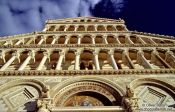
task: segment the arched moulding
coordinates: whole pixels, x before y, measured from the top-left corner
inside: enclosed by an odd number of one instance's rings
[[[37,80],[31,79],[17,79],[19,80],[14,80],[9,82],[5,84],[0,86],[0,93],[8,89],[16,86],[25,85],[31,86],[35,88],[37,91],[38,89],[38,91],[40,94],[40,96],[42,92],[46,92],[47,90],[47,88],[45,84]]]
[[[41,98],[43,98],[44,94],[48,90],[45,85],[41,82],[37,80],[29,79],[21,79],[17,80],[14,80],[4,84],[5,85],[1,85],[0,90],[0,105],[5,105],[0,107],[2,108],[0,110],[4,112],[13,112],[18,110],[25,111],[32,111],[32,112],[37,110],[37,100]]]
[[[157,79],[151,78],[143,78],[141,79],[137,79],[130,83],[130,87],[134,90],[135,95],[138,99],[140,109],[141,108],[146,107],[146,108],[150,107],[153,108],[158,107],[162,107],[172,109],[174,109],[175,99],[175,89],[172,85],[168,83]]]
[[[83,101],[88,99],[88,102],[91,102],[91,105],[94,106],[112,106],[116,105],[121,106],[122,95],[123,97],[125,93],[123,89],[117,85],[110,81],[102,78],[93,77],[81,76],[72,80],[72,78],[71,81],[67,80],[60,85],[57,86],[50,91],[52,91],[53,101],[54,106],[58,107],[63,106],[74,106],[75,103],[80,106],[84,106],[86,105],[82,105]],[[72,102],[72,98],[73,99],[76,98],[81,99],[74,102]],[[107,104],[104,102],[106,101],[108,102]],[[104,100],[105,98],[105,101]],[[97,103],[94,103],[95,102]]]
[[[131,88],[134,89],[140,86],[145,85],[150,85],[158,87],[160,87],[165,90],[167,90],[173,94],[175,94],[175,87],[172,85],[168,83],[157,79],[151,78],[140,78],[142,79],[137,79],[131,82],[130,85]]]

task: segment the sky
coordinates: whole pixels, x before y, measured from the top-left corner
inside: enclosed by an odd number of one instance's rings
[[[49,19],[56,19],[69,18],[85,16],[88,16],[117,19],[120,18],[124,19],[129,30],[143,32],[175,36],[175,0],[0,0],[0,37],[4,36],[28,33],[36,31],[41,31],[44,27],[45,21]]]

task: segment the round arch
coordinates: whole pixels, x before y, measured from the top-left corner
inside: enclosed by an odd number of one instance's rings
[[[58,85],[50,91],[53,91],[53,94],[52,94],[54,101],[54,105],[59,106],[64,106],[65,102],[69,100],[71,97],[80,93],[90,93],[97,94],[95,98],[99,97],[97,96],[101,96],[104,98],[108,99],[109,102],[111,102],[111,105],[120,105],[122,98],[125,94],[124,90],[119,86],[111,81],[103,78],[99,78],[94,76],[90,77],[85,76],[82,76],[78,77],[73,80],[71,79],[67,80],[60,85]]]
[[[174,95],[175,97],[175,86],[174,88],[171,84],[167,84],[169,83],[156,79],[152,78],[143,78],[141,79],[137,79],[131,82],[130,85],[130,86],[133,90],[140,86],[145,85],[147,85],[157,87],[168,92],[173,98],[174,99],[175,99]]]
[[[47,90],[47,88],[45,84],[37,80],[31,79],[17,79],[19,80],[14,80],[7,83],[3,85],[1,85],[0,89],[0,93],[10,88],[21,85],[28,85],[33,87],[39,92],[40,96],[42,92],[46,92]]]

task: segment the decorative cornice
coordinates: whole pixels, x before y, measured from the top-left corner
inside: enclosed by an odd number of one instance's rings
[[[56,21],[53,22],[53,21],[52,22],[48,22],[47,24],[61,24],[62,25],[62,24],[66,24],[67,25],[68,24],[72,25],[72,24],[76,24],[77,26],[78,24],[83,24],[84,25],[84,24],[88,24],[88,25],[90,24],[90,25],[93,25],[94,24],[94,25],[102,25],[102,24],[108,24],[108,25],[123,25],[124,24],[124,22],[119,22],[119,21],[116,21],[116,22],[115,21],[111,21],[111,22],[64,22],[63,20],[62,22]],[[97,23],[98,23],[98,24]],[[100,23],[100,24],[99,24]]]
[[[150,36],[162,38],[173,39],[175,40],[175,37],[173,36],[163,35],[150,33],[144,32],[131,31],[133,35],[134,34],[138,34],[141,35]]]
[[[113,22],[111,21],[124,23],[126,22],[122,19],[117,19],[119,20],[107,18],[93,17],[77,17],[75,18],[69,18],[59,19],[51,20],[51,19],[46,21],[46,25],[47,23],[58,22],[64,22],[68,20],[82,19],[92,19],[103,20],[109,21]]]
[[[23,71],[1,71],[0,74],[1,77],[6,76],[67,76],[84,75],[151,75],[156,74],[154,75],[160,74],[158,75],[163,74],[161,75],[169,74],[173,74],[175,73],[175,69],[145,69],[141,70],[137,69],[129,69],[127,70],[77,70],[79,71],[75,70],[63,70],[59,71],[53,70],[45,70],[39,71],[35,70]]]
[[[36,32],[33,32],[29,33],[21,34],[9,36],[0,37],[0,40],[4,40],[18,38],[19,39],[20,38],[24,38],[26,36],[32,36],[38,33]]]
[[[54,45],[50,44],[46,44],[40,45],[35,44],[32,44],[28,45],[1,45],[0,48],[61,48],[66,47],[64,48],[69,47],[67,48],[72,47],[175,47],[175,44],[154,44],[156,45],[152,44],[52,44]]]
[[[77,34],[75,33],[80,34],[86,34],[87,32],[87,34],[91,33],[94,34],[98,33],[101,34],[102,33],[109,34],[113,33],[111,34],[123,34],[124,35],[126,33],[132,33],[132,31],[47,31],[43,32],[37,32],[37,34]]]

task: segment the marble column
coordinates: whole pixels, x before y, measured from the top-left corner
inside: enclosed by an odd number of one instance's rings
[[[69,36],[68,38],[67,36],[64,44],[68,44],[69,40]]]
[[[3,61],[5,64],[5,53],[3,49],[0,53],[0,57]]]
[[[38,45],[41,45],[45,39],[44,35],[43,37],[42,35],[40,42],[39,40]]]
[[[43,67],[46,61],[49,56],[49,53],[47,52],[43,52],[43,56],[44,55],[38,67],[37,66],[37,70],[42,70]]]
[[[7,40],[4,44],[5,45],[12,45],[12,41],[11,40]]]
[[[155,45],[157,45],[156,41],[155,43],[151,38],[149,38],[150,42]]]
[[[96,70],[100,70],[99,60],[98,59],[98,55],[99,51],[95,51],[93,52],[95,64],[96,68]]]
[[[115,37],[118,44],[121,44],[118,38],[118,35]]]
[[[172,51],[167,51],[166,54],[165,60],[170,57],[172,57],[173,60],[175,60],[175,56],[174,56]]]
[[[97,30],[97,25],[94,25],[95,29],[96,32]]]
[[[78,36],[78,44],[81,44],[81,38],[82,37]]]
[[[114,69],[117,70],[118,70],[118,67],[114,58],[114,51],[110,51],[109,53],[112,64]]]
[[[32,39],[31,37],[29,41],[28,39],[28,42],[25,44],[28,45],[33,41],[34,41],[34,37],[32,37]]]
[[[75,60],[75,70],[80,70],[80,56],[81,52],[80,51],[76,51],[78,52],[75,52],[76,57]]]
[[[95,36],[92,36],[92,44],[95,44]]]
[[[107,37],[108,36],[104,36],[104,43],[107,44],[108,44]]]
[[[21,65],[18,70],[20,70],[18,71],[24,70],[24,69],[30,61],[33,57],[34,58],[35,53],[33,52],[35,51],[29,51],[28,56],[25,60]]]
[[[75,26],[74,32],[75,31],[77,31],[78,27],[79,26]]]
[[[55,43],[58,38],[59,37],[53,36],[53,40],[52,40],[51,44],[55,44]]]
[[[18,40],[15,44],[15,45],[19,45],[21,42],[21,40]]]
[[[126,58],[125,62],[126,60],[127,62],[125,63],[129,63],[130,67],[134,69],[135,69],[135,67],[129,56],[127,51],[123,51],[122,55],[124,56],[121,56]]]
[[[137,54],[138,62],[142,63],[144,66],[144,67],[149,69],[153,69],[153,67],[151,65],[144,56],[144,55],[142,51],[138,51]]]
[[[15,59],[19,57],[19,53],[18,52],[14,52],[12,55],[12,57],[1,67],[0,71],[3,71],[4,70],[12,64]]]
[[[61,67],[63,59],[64,59],[65,53],[64,51],[63,51],[58,54],[60,55],[58,61],[57,60],[56,70],[61,70],[62,68]]]
[[[168,51],[166,52],[165,61],[169,63],[170,66],[171,64],[172,68],[175,68],[175,57],[173,52],[172,51]]]
[[[137,37],[137,38],[142,44],[146,44],[146,43],[141,37]]]
[[[130,36],[128,34],[125,39],[127,40],[125,41],[129,43],[127,44],[134,44],[130,38]]]
[[[64,32],[65,31],[67,31],[68,27],[69,26],[65,26]]]
[[[162,59],[157,51],[153,51],[153,53],[160,61],[166,68],[173,68],[163,59]]]

